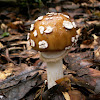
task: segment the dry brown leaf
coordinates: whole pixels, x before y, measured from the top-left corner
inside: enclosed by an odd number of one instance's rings
[[[68,92],[70,96],[71,100],[86,100],[86,98],[80,91],[76,90],[71,90],[73,91],[68,91]]]
[[[100,62],[100,47],[99,45],[98,50],[97,48],[94,52],[94,59],[95,61]]]
[[[64,90],[62,91],[70,90],[71,88],[71,83],[70,79],[66,76],[60,79],[56,80],[56,83],[63,87]]]
[[[0,49],[4,47],[2,43],[0,41]]]
[[[66,92],[62,92],[66,100],[71,100],[69,94]]]

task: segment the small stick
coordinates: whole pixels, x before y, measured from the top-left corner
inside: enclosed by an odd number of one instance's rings
[[[4,57],[6,57],[8,61],[12,62],[14,65],[19,65],[17,64],[11,59],[10,60],[9,53],[9,49],[6,49],[6,56]]]

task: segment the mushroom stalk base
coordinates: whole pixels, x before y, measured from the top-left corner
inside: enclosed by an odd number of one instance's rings
[[[55,81],[63,77],[63,67],[62,69],[63,66],[62,59],[65,55],[67,53],[64,49],[64,51],[56,52],[42,52],[40,53],[40,57],[43,61],[47,62],[47,75],[48,85],[48,89],[49,89],[55,85],[56,85],[56,82]]]
[[[55,62],[47,62],[47,75],[48,85],[48,89],[49,89],[55,85],[56,85],[56,82],[55,81],[63,77],[63,71],[62,64],[63,66],[62,61],[63,60],[59,60]]]

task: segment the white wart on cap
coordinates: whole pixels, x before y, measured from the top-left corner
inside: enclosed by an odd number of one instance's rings
[[[31,24],[30,30],[31,32],[34,28],[34,24]]]
[[[39,43],[39,48],[44,49],[48,47],[48,43],[44,40],[40,41],[39,42],[38,45]]]
[[[34,35],[35,38],[37,35],[37,31],[35,29],[33,33]]]
[[[63,26],[68,29],[72,29],[73,27],[72,23],[69,21],[65,21],[64,19],[63,24]]]
[[[47,33],[51,33],[53,30],[54,29],[50,26],[48,26],[46,30],[43,32]]]
[[[30,42],[32,47],[35,47],[35,43],[34,40],[31,39]]]
[[[39,26],[40,34],[43,34],[44,30],[44,27],[43,26]]]
[[[75,23],[76,22],[72,22],[73,27],[76,28],[77,27]]]
[[[43,18],[43,16],[38,17],[35,21],[36,22],[37,21],[41,21]]]
[[[27,35],[27,40],[29,40],[30,34],[29,32]]]

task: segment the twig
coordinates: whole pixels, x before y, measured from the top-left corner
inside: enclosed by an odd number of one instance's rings
[[[8,61],[12,62],[14,65],[19,65],[17,64],[12,60],[10,59],[9,54],[9,49],[6,49],[6,56],[4,57],[6,57]]]

